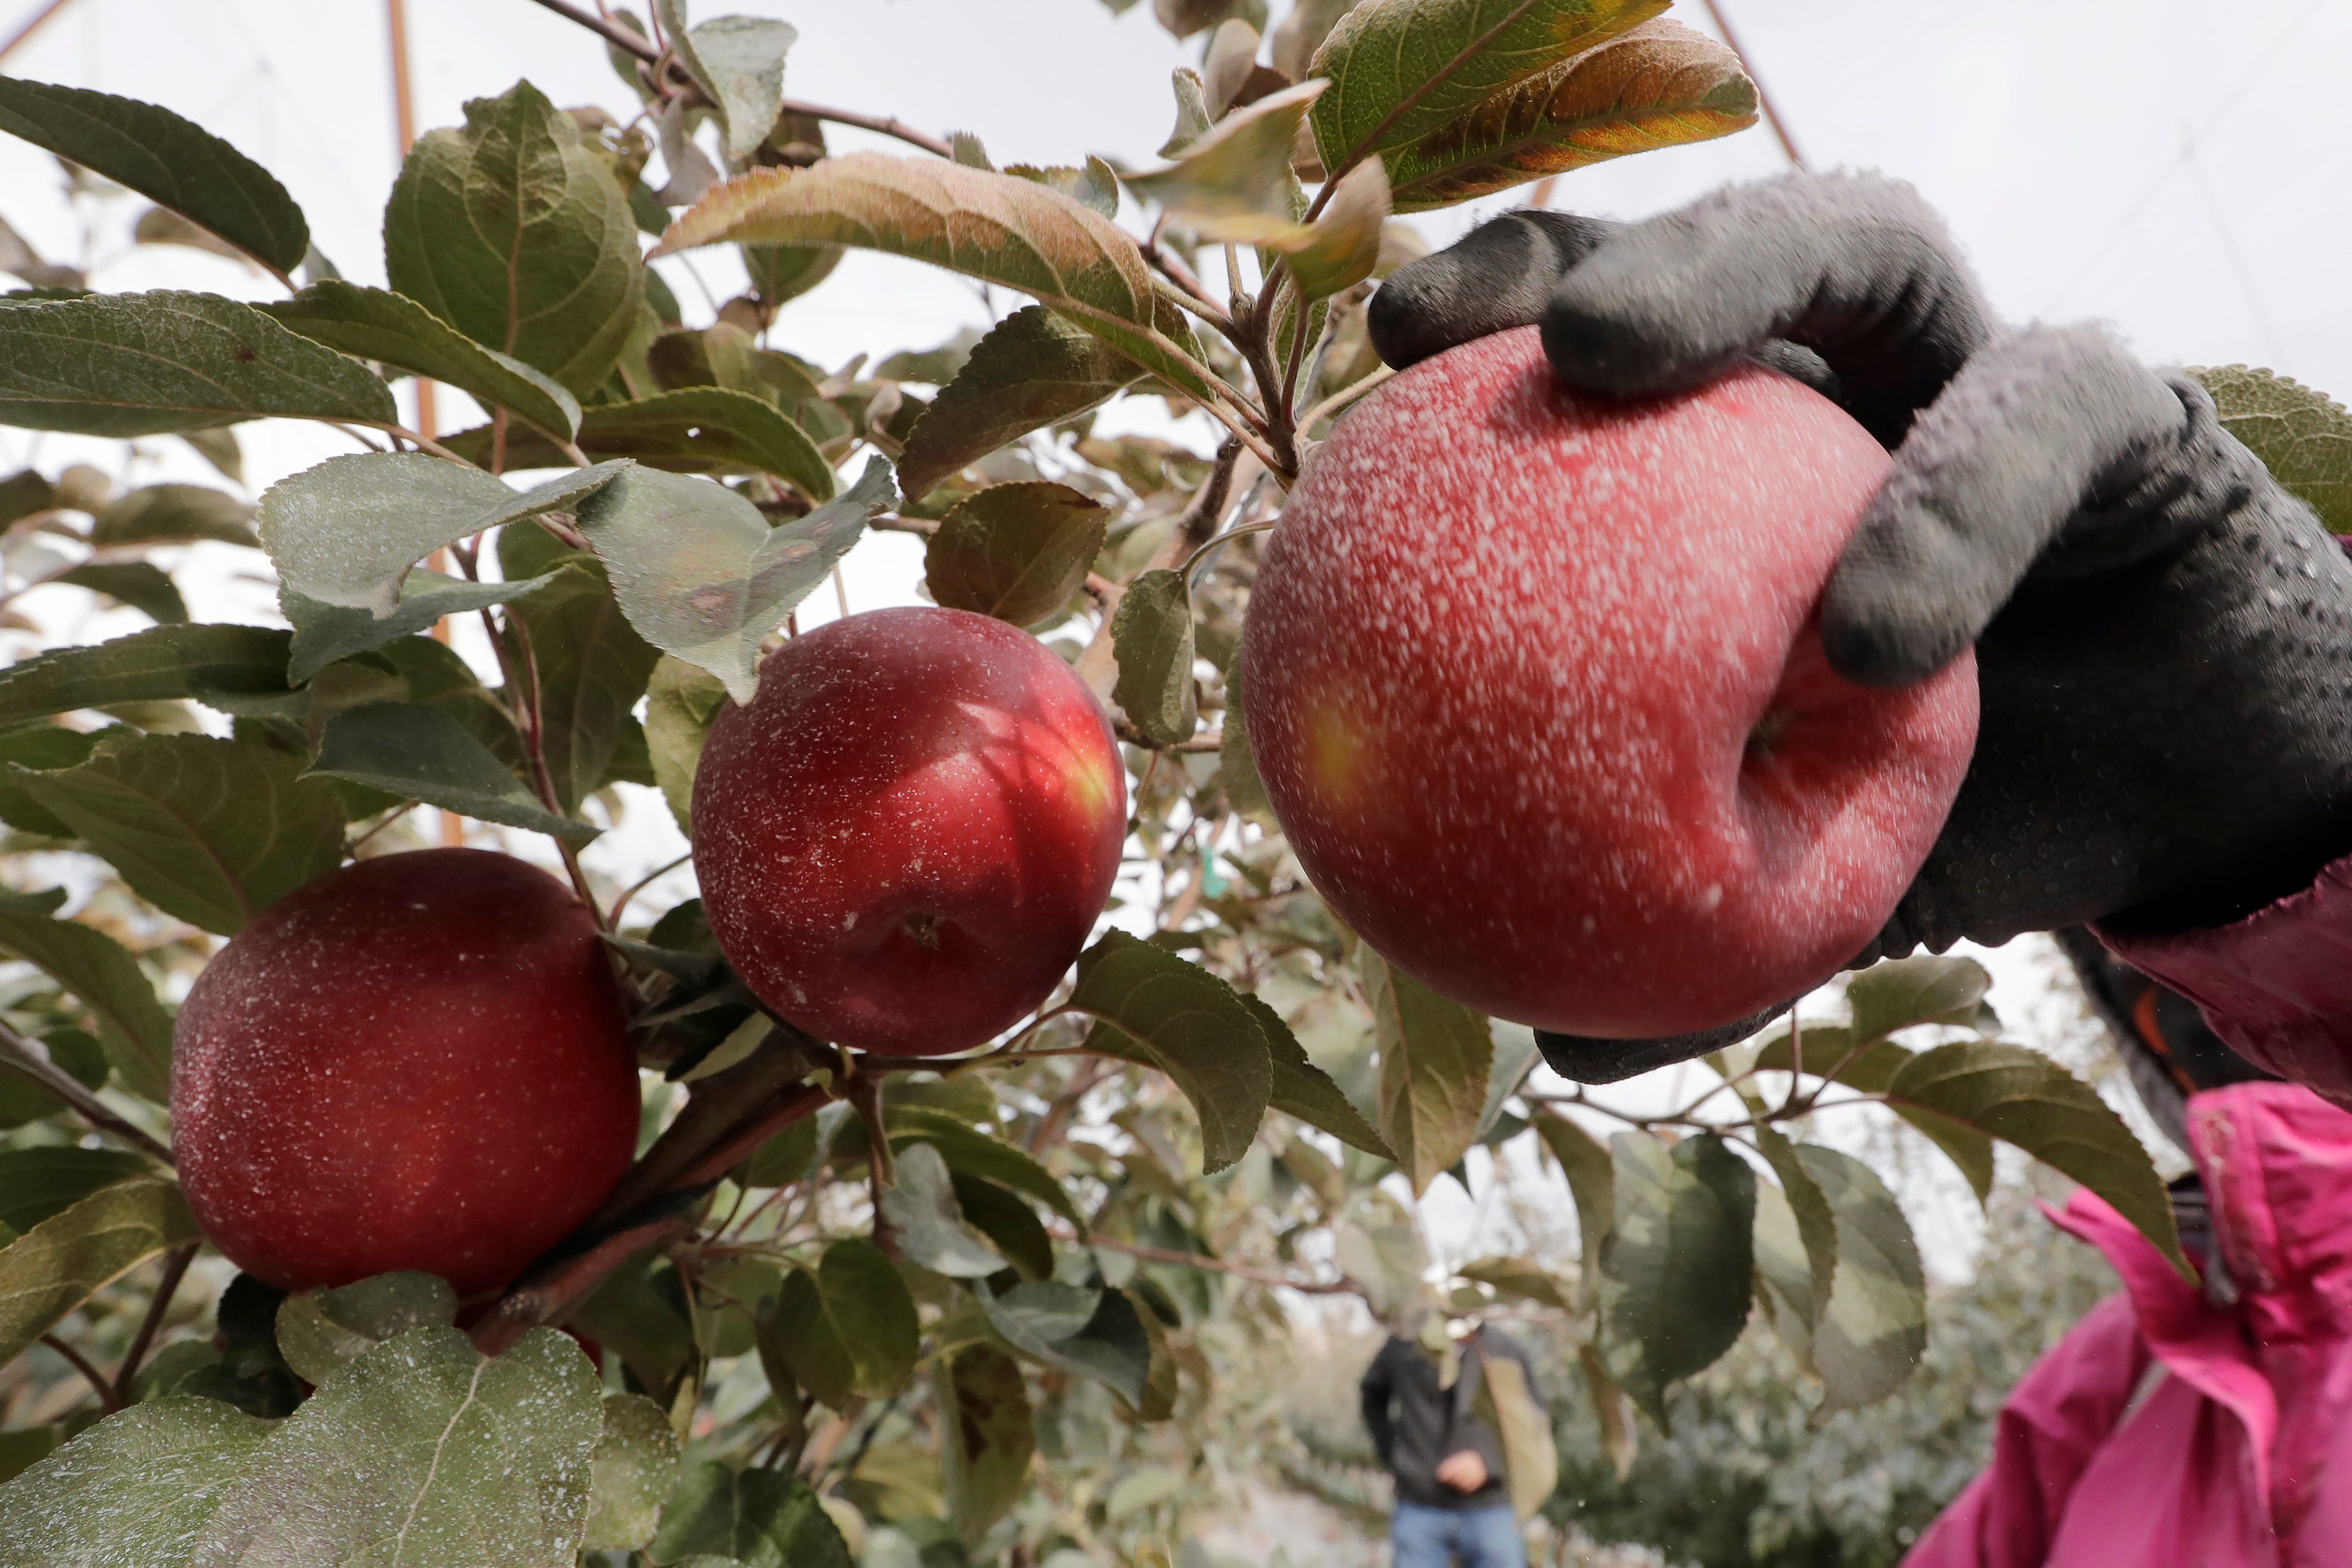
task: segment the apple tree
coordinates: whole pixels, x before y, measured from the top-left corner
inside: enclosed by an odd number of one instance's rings
[[[352,448],[243,499],[209,484],[121,485],[86,464],[0,480],[0,614],[30,652],[1,672],[0,989],[0,1540],[12,1564],[335,1561],[390,1540],[418,1563],[836,1564],[901,1547],[929,1562],[1168,1563],[1266,1413],[1220,1373],[1282,1339],[1298,1294],[1351,1294],[1399,1322],[1437,1294],[1538,1314],[1577,1363],[1613,1443],[1762,1320],[1832,1410],[1881,1399],[1918,1363],[1926,1325],[1918,1250],[1885,1183],[1811,1133],[1834,1112],[1897,1118],[1949,1155],[1981,1196],[2004,1142],[2102,1193],[2178,1259],[2162,1184],[2128,1130],[2084,1083],[1999,1033],[1975,963],[1917,957],[1853,977],[1842,1021],[1787,1025],[1714,1057],[1708,1093],[1640,1113],[1537,1074],[1531,1036],[1446,1002],[1354,940],[1307,886],[1257,786],[1229,671],[1263,534],[1320,437],[1387,375],[1366,343],[1364,301],[1419,242],[1399,217],[1754,121],[1757,97],[1732,53],[1639,0],[1155,0],[1157,21],[1202,51],[1172,81],[1173,132],[1151,168],[1114,168],[1073,137],[1066,164],[997,167],[979,140],[784,95],[793,28],[660,0],[646,17],[543,3],[578,20],[620,76],[612,103],[559,107],[525,79],[418,141],[385,197],[382,288],[344,279],[268,172],[173,110],[79,89],[0,77],[0,128],[48,151],[143,243],[192,244],[247,260],[268,296],[110,291],[18,245],[0,258],[29,284],[0,302],[0,423],[132,443],[176,437],[238,481],[238,426],[290,419],[332,426]],[[926,1061],[844,1049],[764,1011],[731,970],[698,906],[583,864],[583,848],[632,813],[689,811],[702,738],[861,538],[916,535],[924,597],[1034,633],[1105,699],[1124,750],[1132,810],[1119,896],[1067,981],[1035,1016],[979,1052]],[[226,937],[345,862],[440,842],[518,853],[561,873],[595,918],[626,994],[645,1091],[638,1156],[588,1223],[484,1299],[411,1273],[289,1294],[236,1273],[209,1247],[173,1178],[169,1115],[174,1004]],[[822,365],[793,353],[794,323],[848,249],[906,257],[989,283],[1011,304],[982,335]],[[1479,1149],[1559,1170],[1582,1238],[1580,1265],[1495,1257],[1433,1281],[1407,1203]],[[749,283],[713,311],[687,309],[664,258],[729,247]],[[275,582],[278,616],[191,618],[225,557]],[[122,606],[154,624],[98,641],[58,637],[32,606]],[[404,378],[464,395],[480,421],[437,435],[401,411]],[[2246,398],[2340,419],[2285,384],[2238,372]],[[834,152],[845,126],[893,148]]]

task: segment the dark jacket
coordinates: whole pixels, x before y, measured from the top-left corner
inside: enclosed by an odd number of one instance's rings
[[[1536,1394],[1535,1375],[1525,1351],[1501,1331],[1484,1327],[1461,1346],[1461,1372],[1452,1390],[1440,1389],[1437,1368],[1430,1356],[1412,1342],[1391,1335],[1374,1359],[1360,1383],[1363,1415],[1381,1461],[1394,1478],[1399,1501],[1442,1508],[1483,1508],[1507,1504],[1502,1449],[1496,1433],[1474,1413],[1483,1381],[1482,1357],[1496,1356],[1517,1362],[1525,1373],[1530,1394]],[[1468,1448],[1483,1458],[1490,1479],[1478,1492],[1465,1494],[1436,1479],[1435,1469],[1445,1458]]]

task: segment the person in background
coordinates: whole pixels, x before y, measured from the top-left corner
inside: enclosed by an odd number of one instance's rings
[[[1395,1505],[1391,1530],[1394,1568],[1527,1568],[1524,1539],[1507,1489],[1503,1448],[1496,1432],[1477,1412],[1489,1359],[1516,1363],[1532,1396],[1536,1381],[1525,1350],[1498,1329],[1430,1310],[1411,1340],[1392,1332],[1369,1367],[1360,1384],[1363,1415],[1381,1462],[1395,1480]]]

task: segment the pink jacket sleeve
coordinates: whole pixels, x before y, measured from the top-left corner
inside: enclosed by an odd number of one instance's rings
[[[2324,869],[2312,886],[2226,927],[2159,937],[2133,937],[2101,931],[2101,938],[2118,957],[2197,1004],[2218,1036],[2253,1064],[2313,1089],[2340,1107],[2352,1110],[2352,857]]]
[[[2021,1380],[1999,1416],[1992,1462],[1936,1521],[1903,1561],[1903,1568],[2041,1568],[2071,1493],[2093,1456],[2115,1427],[2152,1363],[2127,1296],[2117,1295],[2100,1303]]]

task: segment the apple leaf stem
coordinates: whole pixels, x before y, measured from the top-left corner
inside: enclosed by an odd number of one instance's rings
[[[15,1068],[49,1089],[100,1131],[112,1134],[168,1166],[173,1163],[172,1151],[153,1137],[109,1108],[95,1093],[51,1062],[14,1029],[0,1022],[0,1065]]]
[[[38,1342],[67,1361],[98,1394],[107,1413],[110,1415],[123,1408],[122,1401],[113,1387],[84,1355],[61,1338],[53,1334],[42,1334]]]
[[[163,1272],[147,1310],[121,1364],[113,1386],[118,1405],[130,1403],[132,1384],[198,1248],[193,1244],[174,1249],[166,1258]]]

